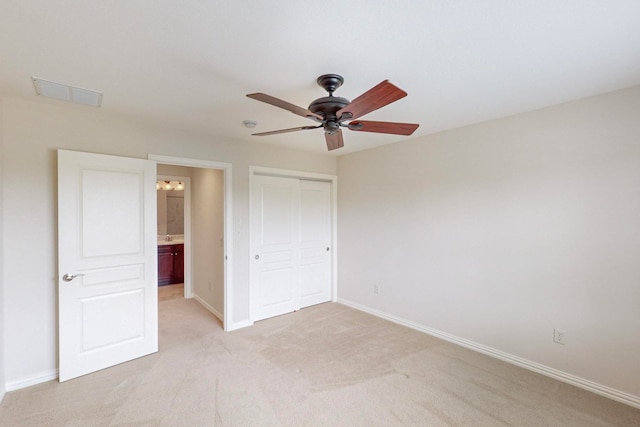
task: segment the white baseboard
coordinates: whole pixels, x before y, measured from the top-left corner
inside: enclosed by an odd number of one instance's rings
[[[227,330],[228,331],[232,331],[248,327],[253,325],[255,323],[249,320],[244,320],[246,321],[237,322],[232,324]]]
[[[640,396],[635,396],[570,374],[499,350],[462,338],[383,312],[345,299],[337,298],[339,303],[370,314],[427,334],[498,359],[575,386],[636,408],[640,408]]]
[[[58,369],[53,369],[55,370],[46,371],[36,374],[32,376],[22,378],[14,381],[10,381],[5,384],[5,388],[6,392],[14,391],[20,389],[45,382],[53,380],[58,379]]]
[[[203,299],[196,294],[194,292],[193,297],[193,298],[209,311],[217,318],[222,322],[224,322],[224,318],[222,314],[220,313]]]
[[[224,325],[224,319],[223,315],[216,310],[199,296],[193,293],[193,298],[220,320]],[[238,322],[232,324],[229,328],[225,329],[227,332],[247,327],[253,325],[253,321],[247,320],[246,321]]]

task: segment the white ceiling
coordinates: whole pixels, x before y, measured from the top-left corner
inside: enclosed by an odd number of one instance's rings
[[[295,0],[262,1],[174,0],[0,0],[0,95],[30,98],[45,102],[64,103],[37,98],[30,76],[104,92],[101,110],[177,128],[202,132],[231,142],[241,140],[327,153],[321,129],[256,138],[241,123],[245,118],[258,121],[257,132],[315,124],[309,120],[245,97],[246,93],[263,92],[303,107],[327,93],[314,82],[319,74],[340,73],[346,81],[335,95],[353,99],[386,78],[410,94],[406,97],[366,116],[362,119],[420,123],[415,137],[640,84],[640,0],[549,0],[415,1],[365,0],[306,2]],[[330,154],[339,155],[412,138],[345,130],[345,147]]]

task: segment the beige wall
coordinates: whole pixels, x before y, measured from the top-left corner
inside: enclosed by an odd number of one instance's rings
[[[223,171],[217,170],[195,168],[194,172],[192,205],[193,229],[193,251],[194,255],[193,270],[194,295],[206,304],[220,319],[224,314],[224,252],[223,248],[224,224],[224,186]]]
[[[385,314],[558,371],[633,395],[640,402],[640,125],[640,86],[630,89],[339,157],[339,298]],[[555,344],[552,340],[554,327],[566,330],[566,345]],[[380,284],[380,295],[374,295],[373,284]]]
[[[6,322],[4,306],[4,253],[6,242],[4,235],[4,211],[3,207],[4,201],[3,189],[4,185],[4,179],[0,179],[0,403],[3,399],[5,394],[5,362],[6,358],[4,340],[4,326]],[[0,177],[3,177],[4,161],[5,157],[4,152],[4,119],[3,108],[4,104],[0,97]]]
[[[13,388],[54,375],[57,367],[57,323],[56,300],[58,274],[56,263],[56,150],[60,148],[140,158],[146,158],[148,153],[231,163],[233,167],[233,200],[234,224],[238,224],[231,267],[233,271],[233,324],[245,322],[249,316],[249,271],[248,236],[249,166],[254,165],[335,174],[336,162],[333,157],[283,149],[267,145],[218,140],[189,132],[157,127],[143,122],[108,115],[102,110],[55,101],[2,98],[4,119],[3,138],[3,221],[4,245],[10,242],[11,250],[4,253],[4,334],[6,383]]]
[[[157,164],[157,175],[173,176],[180,177],[192,177],[192,168],[188,167],[173,165],[161,164]]]

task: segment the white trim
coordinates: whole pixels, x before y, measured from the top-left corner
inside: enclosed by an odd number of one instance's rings
[[[255,324],[253,322],[249,320],[245,320],[243,321],[237,322],[231,325],[229,329],[227,330],[232,331],[248,327],[249,327]]]
[[[193,298],[193,282],[192,239],[192,227],[191,220],[192,216],[191,211],[191,178],[182,176],[161,175],[157,175],[158,180],[174,180],[184,182],[184,258],[187,262],[184,272],[184,298]]]
[[[270,176],[287,177],[307,179],[313,179],[332,182],[337,181],[337,177],[334,175],[319,173],[300,171],[283,169],[257,166],[249,166],[250,174],[252,175],[257,174]]]
[[[331,251],[332,255],[331,264],[331,302],[337,302],[338,280],[338,256],[337,224],[338,220],[337,215],[337,203],[338,181],[337,176],[328,174],[257,166],[249,166],[249,224],[248,228],[249,232],[249,254],[255,253],[255,248],[253,248],[253,235],[252,224],[253,212],[252,191],[254,182],[253,181],[255,175],[261,175],[316,180],[329,182],[331,187],[332,221],[332,234]],[[253,324],[253,297],[252,299],[254,281],[253,274],[253,270],[250,266],[249,271],[249,319],[248,324],[240,327],[248,326]]]
[[[5,387],[7,392],[13,391],[42,383],[49,381],[58,379],[58,369],[55,369],[42,372],[28,377],[24,377],[20,379],[6,383]]]
[[[640,409],[640,397],[629,394],[576,376],[514,355],[450,334],[407,320],[339,297],[338,302],[339,303],[375,316],[410,328],[455,344],[487,355],[520,367],[575,386],[594,393],[628,405]]]
[[[148,159],[157,163],[200,168],[217,169],[223,171],[224,199],[224,255],[225,259],[224,278],[224,300],[223,327],[225,331],[233,330],[232,326],[233,312],[233,244],[233,213],[232,206],[233,202],[232,191],[232,164],[221,162],[161,155],[149,154]]]
[[[197,167],[211,169],[224,169],[231,168],[232,164],[230,163],[197,159],[185,158],[173,156],[158,155],[152,154],[148,154],[148,160],[152,160],[158,163],[164,164],[168,164],[191,167]]]
[[[223,315],[220,313],[203,299],[196,294],[193,294],[193,299],[194,299],[198,302],[206,309],[222,322],[224,322]]]

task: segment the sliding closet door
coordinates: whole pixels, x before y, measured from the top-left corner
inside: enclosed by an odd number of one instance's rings
[[[331,297],[331,203],[330,182],[300,180],[300,252],[299,275],[299,306],[302,308],[329,301]]]
[[[297,307],[297,282],[299,227],[299,201],[298,180],[264,176],[256,176],[253,181],[252,208],[252,236],[254,253],[252,254],[253,280],[252,286],[253,320],[256,321],[294,311]]]
[[[329,301],[331,294],[331,231],[330,184],[325,182],[302,181],[298,179],[256,175],[253,180],[252,193],[252,259],[251,290],[252,320],[255,321],[291,312],[307,306]]]

